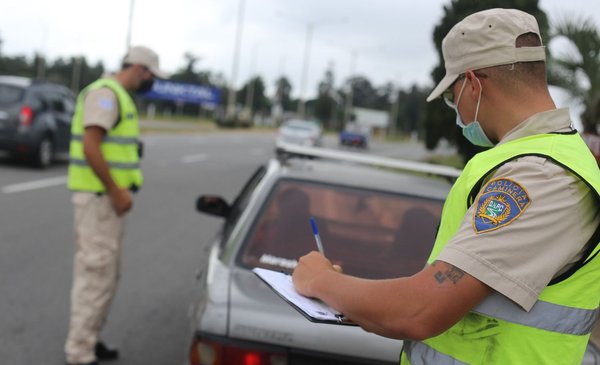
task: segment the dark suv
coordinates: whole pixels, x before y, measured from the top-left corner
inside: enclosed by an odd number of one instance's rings
[[[57,153],[68,152],[70,139],[70,128],[75,106],[75,95],[66,87],[56,83],[36,81],[25,77],[7,76],[0,76],[0,149],[9,151],[25,157],[41,168],[49,166]]]

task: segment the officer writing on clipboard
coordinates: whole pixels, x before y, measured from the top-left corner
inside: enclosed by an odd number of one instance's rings
[[[299,293],[322,300],[368,331],[387,337],[405,340],[401,358],[403,364],[577,364],[581,362],[597,314],[600,297],[600,258],[595,256],[598,249],[600,216],[600,174],[593,156],[571,124],[568,109],[557,109],[549,93],[546,81],[545,52],[535,17],[515,9],[492,9],[473,14],[455,25],[446,36],[442,45],[446,75],[429,96],[428,101],[441,96],[457,113],[457,121],[467,139],[476,145],[494,147],[475,156],[467,165],[447,197],[434,247],[425,268],[414,276],[385,280],[367,280],[339,273],[321,253],[313,252],[301,258],[293,274],[293,281]]]

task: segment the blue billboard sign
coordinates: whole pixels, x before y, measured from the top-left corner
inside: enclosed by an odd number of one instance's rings
[[[142,95],[145,98],[152,99],[169,100],[178,102],[182,102],[200,104],[203,106],[211,108],[216,107],[220,101],[220,90],[215,87],[186,83],[178,82],[167,80],[156,79],[153,85],[152,90]]]

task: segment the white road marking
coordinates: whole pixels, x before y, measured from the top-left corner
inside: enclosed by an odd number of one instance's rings
[[[57,177],[27,182],[9,185],[2,187],[2,193],[8,194],[15,193],[32,190],[61,185],[67,184],[67,175]]]
[[[205,154],[199,154],[183,156],[181,159],[181,162],[185,164],[192,163],[194,163],[204,161],[208,159],[208,155],[204,153]]]

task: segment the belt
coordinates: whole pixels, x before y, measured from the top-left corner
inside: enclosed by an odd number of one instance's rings
[[[140,189],[137,185],[133,185],[129,187],[129,189],[132,193],[136,193]],[[106,192],[95,192],[95,195],[99,197],[100,197],[106,194]]]

